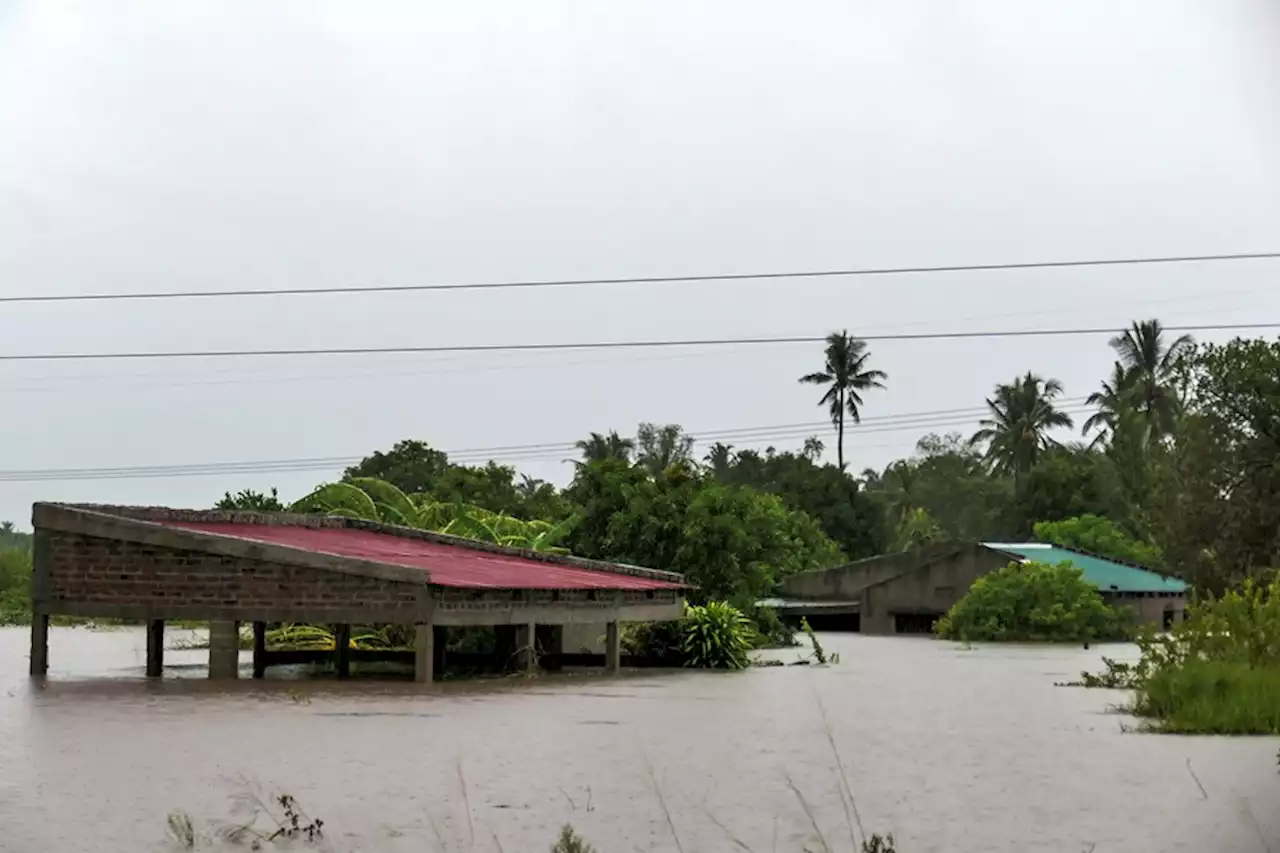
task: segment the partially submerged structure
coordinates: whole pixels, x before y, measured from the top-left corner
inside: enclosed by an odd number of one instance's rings
[[[1013,562],[1071,563],[1082,571],[1086,580],[1096,586],[1108,604],[1132,607],[1139,623],[1154,623],[1166,627],[1182,619],[1186,604],[1187,585],[1181,581],[1163,576],[1139,566],[1083,552],[1041,543],[981,543],[943,542],[906,552],[880,556],[833,568],[796,574],[782,581],[779,597],[761,603],[774,609],[785,619],[807,618],[815,628],[842,629],[875,634],[930,633],[934,622],[960,600],[978,578]]]
[[[207,620],[210,624],[210,677],[235,678],[238,672],[239,625],[254,625],[254,677],[261,677],[269,660],[264,642],[267,622],[305,622],[334,625],[339,676],[347,674],[349,625],[398,624],[415,626],[415,680],[429,683],[442,660],[442,632],[450,626],[491,625],[511,636],[507,645],[533,667],[535,642],[555,646],[565,626],[604,624],[606,633],[605,664],[613,672],[620,667],[619,623],[676,619],[682,615],[685,584],[680,575],[643,568],[507,548],[446,535],[343,518],[268,513],[40,503],[33,506],[34,546],[33,614],[30,671],[34,676],[47,673],[49,616],[137,619],[148,624],[147,676],[158,677],[163,669],[164,620]]]

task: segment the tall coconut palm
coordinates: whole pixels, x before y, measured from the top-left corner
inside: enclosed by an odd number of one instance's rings
[[[1194,339],[1185,333],[1171,342],[1167,341],[1164,328],[1157,318],[1141,322],[1135,321],[1128,330],[1110,341],[1110,345],[1118,354],[1120,363],[1130,373],[1134,391],[1134,405],[1143,416],[1151,433],[1156,436],[1163,436],[1172,431],[1179,409],[1179,402],[1173,386],[1173,370],[1179,358],[1194,346]]]
[[[635,440],[621,437],[616,431],[611,431],[606,435],[592,431],[590,438],[577,441],[574,446],[582,453],[582,461],[574,464],[580,465],[611,459],[618,459],[629,462],[635,449]]]
[[[1121,422],[1133,408],[1133,372],[1118,361],[1113,364],[1113,371],[1110,379],[1103,382],[1100,390],[1090,395],[1086,401],[1087,405],[1096,407],[1096,412],[1087,419],[1082,428],[1083,436],[1097,431],[1091,447],[1107,443],[1115,433]]]
[[[846,415],[856,424],[861,422],[862,393],[872,389],[883,389],[887,374],[879,370],[869,369],[867,365],[870,355],[866,342],[853,337],[846,330],[829,334],[826,339],[824,367],[822,371],[808,374],[800,378],[800,383],[824,386],[828,388],[818,404],[827,407],[837,432],[837,459],[840,470],[845,468],[843,448]]]
[[[985,443],[987,463],[997,472],[1020,476],[1032,468],[1043,451],[1055,443],[1048,433],[1054,428],[1073,428],[1073,420],[1068,414],[1059,410],[1054,402],[1063,392],[1063,385],[1056,379],[1044,379],[1029,372],[1012,383],[998,385],[992,398],[985,400],[990,414],[980,421],[981,429],[972,436],[971,443]]]

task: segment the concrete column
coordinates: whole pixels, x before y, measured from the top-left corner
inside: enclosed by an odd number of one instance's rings
[[[209,678],[214,679],[238,679],[239,645],[239,623],[232,621],[210,621],[209,626]]]
[[[163,670],[164,644],[164,620],[154,619],[147,622],[146,673],[147,678],[160,678]]]
[[[611,674],[618,674],[621,668],[620,625],[618,621],[611,621],[606,624],[606,670]]]
[[[515,663],[517,670],[530,674],[536,673],[537,665],[536,636],[536,624],[530,623],[516,626],[515,649]]]
[[[435,639],[434,625],[427,623],[416,625],[415,638],[415,682],[430,684],[434,679],[434,671],[435,655],[434,651]]]
[[[261,621],[254,621],[253,628],[254,647],[253,652],[253,679],[265,679],[266,661],[266,623]]]
[[[447,626],[433,626],[433,672],[443,677],[447,663],[448,630]]]
[[[350,674],[350,642],[351,630],[349,624],[334,625],[335,649],[335,661],[338,679],[347,679]]]
[[[47,674],[48,664],[48,638],[49,618],[48,614],[33,611],[31,634],[30,665],[29,672],[31,676],[42,677]]]

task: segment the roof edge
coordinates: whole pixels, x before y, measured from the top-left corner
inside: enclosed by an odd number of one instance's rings
[[[1052,543],[1034,542],[1019,543],[1007,542],[980,542],[981,546],[1000,553],[1017,556],[1003,549],[1029,546],[1055,549],[1072,553],[1149,573],[1167,581],[1174,581],[1189,589],[1190,585],[1182,578],[1132,561],[1092,552],[1085,549]]]
[[[509,547],[442,533],[345,517],[229,510],[199,510],[120,505],[36,503],[33,507],[33,526],[53,526],[40,523],[42,509],[57,508],[146,523],[167,530],[179,529],[167,526],[164,522],[211,523],[293,526],[321,529],[354,529],[488,553],[592,571],[665,582],[689,587],[682,574],[643,567]],[[301,549],[287,548],[302,554],[314,553]],[[388,564],[370,562],[369,565],[383,566]],[[357,562],[354,558],[342,558]]]
[[[285,565],[423,586],[430,584],[429,570],[312,551],[287,545],[254,541],[230,536],[169,526],[155,520],[101,511],[95,505],[68,505],[52,503],[37,503],[33,505],[32,523],[36,531],[44,530],[179,550],[199,551],[234,558],[261,560]]]

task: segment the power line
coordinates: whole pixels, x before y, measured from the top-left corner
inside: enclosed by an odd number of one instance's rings
[[[0,482],[40,482],[133,479],[154,479],[241,474],[292,473],[346,468],[359,462],[361,457],[340,456],[291,459],[96,468],[34,469],[0,471]],[[859,435],[896,432],[971,424],[987,411],[983,406],[864,418],[862,425],[846,425],[846,434],[855,441]],[[552,442],[536,444],[512,445],[445,451],[452,462],[464,464],[497,459],[522,462],[556,459],[565,460],[566,454],[577,453],[576,442]],[[696,440],[704,443],[717,441],[762,443],[807,437],[816,431],[831,429],[829,420],[803,423],[690,432]],[[1069,414],[1081,414],[1089,409],[1082,404],[1083,398],[1069,398],[1061,401],[1061,410]]]
[[[484,344],[421,346],[312,348],[264,350],[217,350],[150,352],[1,354],[0,362],[234,358],[239,357],[281,357],[343,355],[509,352],[625,349],[700,348],[727,346],[765,346],[824,342],[825,336],[802,336],[632,340],[570,343]],[[1085,336],[1121,334],[1127,329],[1112,327],[1074,327],[1076,328],[871,334],[855,336],[869,342]],[[1280,328],[1278,322],[1175,325],[1164,327],[1167,332],[1189,332],[1265,330]]]
[[[1259,252],[1177,256],[1164,256],[1009,263],[788,271],[772,272],[581,279],[531,280],[447,284],[347,286],[304,288],[238,289],[216,290],[0,296],[0,303],[43,303],[93,301],[193,299],[271,296],[299,296],[412,292],[550,288],[644,284],[779,280],[916,275],[976,272],[1126,266],[1160,265],[1278,259],[1280,252]]]

